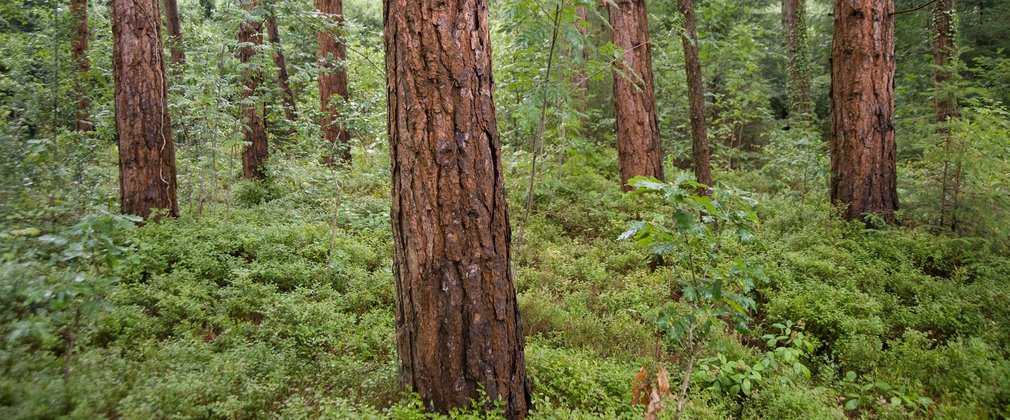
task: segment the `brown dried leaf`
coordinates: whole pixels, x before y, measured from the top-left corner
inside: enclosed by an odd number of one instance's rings
[[[657,375],[657,389],[658,393],[661,398],[672,398],[672,394],[670,392],[669,375],[665,368],[665,366],[661,365],[658,370]]]
[[[662,399],[660,395],[655,388],[653,389],[650,396],[650,400],[646,411],[645,420],[658,420],[658,415],[664,411],[665,407],[662,403]]]
[[[632,405],[645,404],[648,402],[648,396],[647,394],[649,386],[648,379],[648,374],[646,368],[642,367],[637,375],[633,379],[631,392],[632,396]]]

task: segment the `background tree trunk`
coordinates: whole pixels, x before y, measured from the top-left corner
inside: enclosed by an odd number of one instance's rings
[[[87,78],[90,71],[90,61],[87,54],[89,45],[88,0],[70,0],[70,12],[76,18],[77,23],[71,43],[71,51],[72,59],[77,67],[77,73],[74,85],[74,92],[77,97],[75,120],[74,126],[76,131],[84,132],[93,130],[93,126],[90,122],[89,108],[90,104],[90,97],[84,86],[84,82]]]
[[[651,50],[649,41],[647,8],[644,0],[616,0],[609,5],[609,20],[614,32],[614,43],[624,51],[624,62],[618,62],[613,81],[617,138],[622,190],[628,191],[627,181],[636,176],[647,176],[663,179],[662,156],[655,105]]]
[[[172,63],[177,66],[183,64],[185,60],[185,56],[182,44],[181,27],[178,9],[177,0],[163,0],[163,4],[165,11],[166,29],[168,37],[168,42],[171,54]]]
[[[788,113],[791,120],[796,121],[800,118],[808,121],[813,119],[814,107],[814,102],[811,95],[811,83],[810,66],[808,60],[807,40],[806,5],[806,0],[783,0],[782,5],[783,21],[787,61],[787,89]]]
[[[705,91],[699,55],[694,5],[692,0],[679,0],[679,9],[684,18],[684,31],[682,35],[688,91],[689,108],[691,128],[693,163],[697,182],[710,186],[713,185],[710,161],[711,152],[707,135],[707,119]]]
[[[960,114],[954,87],[949,86],[955,75],[958,57],[955,44],[956,30],[954,0],[939,0],[934,4],[932,21],[934,30],[933,41],[933,59],[934,69],[933,74],[935,89],[934,104],[937,128],[943,142],[945,154],[942,172],[940,226],[948,226],[953,229],[957,229],[956,208],[949,208],[952,200],[956,205],[961,175],[961,163],[951,163],[951,154],[957,150],[953,142],[952,130],[948,124],[950,119],[958,118]],[[952,214],[948,218],[948,209]]]
[[[584,47],[577,53],[581,54],[581,62],[576,63],[578,69],[572,73],[572,80],[575,91],[572,98],[576,101],[575,109],[581,112],[585,112],[588,108],[588,76],[586,72],[586,66],[590,58],[589,50]],[[579,4],[576,8],[576,23],[578,32],[585,38],[588,36],[588,17],[586,7]]]
[[[340,105],[348,99],[348,80],[345,66],[346,56],[346,47],[343,41],[343,34],[321,29],[317,34],[317,57],[320,70],[318,78],[322,116],[321,126],[324,138],[334,145],[334,153],[325,160],[330,164],[336,161],[347,162],[351,161],[350,138],[350,133],[338,120]],[[342,0],[315,0],[315,7],[319,13],[330,16],[340,24],[341,30],[343,21]]]
[[[167,104],[166,66],[162,48],[158,1],[154,0],[111,0],[111,11],[113,38],[113,71],[115,79],[115,112],[120,169],[121,209],[123,213],[149,218],[152,209],[166,209],[169,216],[177,216],[175,153]]]
[[[243,153],[243,177],[249,179],[262,179],[265,175],[262,168],[268,157],[268,149],[264,119],[262,115],[263,103],[257,98],[259,86],[263,79],[263,72],[258,63],[251,63],[257,54],[257,47],[262,44],[261,23],[258,16],[249,16],[240,26],[238,37],[240,43],[239,52],[240,62],[245,65],[242,75],[242,98],[245,103],[242,111],[245,125],[244,130],[244,136],[247,144]],[[255,0],[241,0],[242,10],[253,15],[257,11],[258,5]]]
[[[831,61],[832,135],[830,151],[832,173],[830,191],[832,202],[844,208],[843,216],[847,219],[865,219],[863,214],[872,213],[891,223],[898,205],[896,185],[896,150],[894,132],[894,78],[895,66],[893,32],[894,28],[893,0],[836,0],[834,10],[834,32]]]
[[[388,114],[392,175],[392,216],[396,294],[396,337],[402,383],[418,394],[428,407],[441,411],[468,405],[481,387],[492,400],[502,399],[507,418],[524,417],[531,399],[525,371],[524,345],[511,266],[510,231],[495,113],[487,0],[465,0],[435,4],[413,0],[385,0],[384,5]]]
[[[267,18],[268,40],[272,46],[272,57],[277,70],[276,76],[279,88],[281,92],[281,98],[285,113],[285,118],[290,121],[297,120],[295,97],[289,82],[289,75],[286,67],[286,63],[281,44],[277,20],[276,11],[273,11]]]

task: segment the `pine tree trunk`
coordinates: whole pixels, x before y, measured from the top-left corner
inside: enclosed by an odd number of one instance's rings
[[[113,72],[115,79],[115,112],[120,169],[121,209],[123,213],[146,217],[150,217],[152,209],[165,209],[168,216],[177,216],[175,153],[167,104],[167,91],[166,66],[162,48],[158,1],[154,0],[111,0],[111,11],[113,38]]]
[[[705,89],[701,69],[698,46],[694,5],[692,0],[679,0],[679,9],[684,18],[684,31],[682,37],[685,61],[685,66],[688,89],[689,110],[691,129],[693,164],[697,182],[709,186],[713,186],[710,160],[711,152],[707,135],[707,115],[705,101]]]
[[[272,57],[277,70],[276,76],[278,85],[281,92],[281,98],[285,113],[285,118],[290,121],[297,120],[295,97],[289,82],[289,75],[286,67],[286,63],[281,44],[276,14],[272,13],[267,19],[268,39],[272,46]]]
[[[247,179],[262,179],[265,175],[263,167],[268,157],[268,149],[262,102],[257,98],[259,87],[263,79],[263,72],[258,63],[252,63],[262,42],[261,28],[262,24],[258,17],[250,16],[240,24],[238,38],[240,43],[239,52],[240,62],[245,66],[242,72],[242,90],[241,94],[244,102],[242,111],[244,122],[244,136],[246,144],[243,154],[243,177]],[[242,9],[246,12],[252,14],[257,10],[259,4],[254,0],[241,0]]]
[[[342,162],[346,163],[351,161],[350,138],[350,133],[339,121],[339,107],[348,99],[348,80],[345,67],[346,55],[346,47],[343,41],[343,34],[320,29],[317,33],[317,57],[320,70],[318,77],[320,96],[321,110],[324,116],[320,122],[324,139],[333,144],[334,153],[325,160],[329,163]],[[315,6],[317,11],[334,19],[342,27],[343,20],[342,0],[315,0]]]
[[[898,204],[896,184],[896,152],[894,126],[894,79],[895,65],[893,31],[894,27],[894,6],[892,0],[836,0],[834,10],[834,34],[831,61],[832,135],[830,151],[832,173],[830,195],[833,203],[843,208],[843,216],[850,220],[859,219],[870,222],[864,215],[873,214],[893,223]]]
[[[960,113],[956,96],[950,84],[957,59],[955,44],[955,9],[953,0],[938,0],[933,6],[933,59],[934,69],[933,74],[935,89],[934,102],[937,130],[944,143],[945,156],[943,164],[941,194],[940,225],[956,229],[957,222],[955,216],[947,217],[951,201],[957,202],[956,192],[959,188],[961,164],[951,162],[951,153],[957,149],[952,143],[954,140],[951,129],[948,124],[951,119],[960,117]],[[949,211],[956,213],[956,208]]]
[[[797,122],[799,118],[810,119],[814,112],[814,104],[811,94],[811,79],[807,53],[806,0],[783,0],[782,4],[783,20],[787,61],[787,90],[788,110],[789,118]]]
[[[396,338],[402,384],[420,397],[428,407],[442,412],[467,405],[483,391],[493,400],[502,400],[507,418],[524,418],[531,399],[525,371],[524,344],[511,265],[511,239],[494,103],[487,0],[465,0],[435,4],[413,0],[384,0],[388,119],[392,172],[392,216],[396,297]]]
[[[89,37],[88,12],[88,0],[70,0],[70,11],[77,21],[77,25],[71,43],[71,51],[72,59],[77,67],[77,73],[74,85],[74,92],[77,96],[77,100],[74,126],[76,131],[85,132],[93,130],[93,126],[90,122],[90,117],[89,113],[90,101],[89,93],[85,91],[84,83],[90,70],[90,61],[88,57]]]
[[[614,43],[624,51],[624,62],[618,62],[613,81],[617,139],[622,190],[629,191],[628,180],[636,176],[648,176],[663,180],[662,155],[659,139],[658,123],[655,108],[655,100],[651,54],[651,45],[649,41],[647,8],[644,0],[615,0],[609,4],[609,20],[614,32]]]
[[[163,0],[165,14],[167,37],[171,55],[172,63],[177,66],[183,64],[185,60],[184,51],[182,45],[181,27],[178,9],[177,0]]]

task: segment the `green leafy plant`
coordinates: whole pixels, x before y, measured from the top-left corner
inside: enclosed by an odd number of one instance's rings
[[[753,243],[759,222],[751,207],[756,201],[745,193],[729,188],[711,188],[688,179],[686,175],[681,175],[673,182],[667,184],[651,178],[635,177],[628,183],[636,189],[626,195],[630,197],[649,195],[659,196],[669,212],[667,217],[659,216],[650,221],[636,222],[619,237],[623,240],[634,240],[660,258],[674,257],[680,267],[686,270],[686,280],[670,279],[671,297],[681,297],[688,307],[670,305],[662,310],[655,321],[658,330],[667,341],[668,348],[680,348],[688,354],[688,363],[677,412],[682,408],[695,360],[706,337],[715,331],[731,328],[741,331],[748,330],[749,314],[755,307],[755,302],[748,294],[757,282],[765,279],[762,268],[744,259],[728,258],[725,249],[728,240],[740,245]]]

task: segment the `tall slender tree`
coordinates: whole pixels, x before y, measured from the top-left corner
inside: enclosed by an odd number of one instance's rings
[[[119,155],[121,198],[122,213],[150,217],[153,209],[164,209],[169,217],[177,215],[175,154],[167,102],[166,66],[162,46],[158,1],[154,0],[111,0],[111,10],[113,41],[113,71],[115,82],[115,114]]]
[[[340,106],[348,99],[348,81],[346,69],[346,46],[343,40],[342,27],[344,22],[342,0],[315,0],[316,11],[333,21],[340,30],[334,31],[325,28],[317,31],[317,58],[320,71],[318,77],[321,109],[323,116],[321,123],[323,137],[333,145],[334,153],[326,159],[328,163],[341,162],[351,162],[350,133],[339,121]]]
[[[956,149],[949,121],[961,116],[954,87],[950,83],[955,79],[958,59],[955,42],[956,36],[956,13],[954,0],[937,0],[934,4],[932,12],[933,33],[933,74],[935,90],[934,97],[935,118],[945,153],[942,172],[940,225],[957,229],[956,209],[960,187],[962,167],[960,162],[952,162],[951,155]]]
[[[77,23],[71,42],[71,53],[72,59],[77,68],[77,73],[74,85],[74,92],[77,97],[76,109],[74,126],[76,131],[84,132],[93,130],[89,115],[90,101],[89,93],[85,91],[84,83],[90,70],[90,61],[88,55],[89,41],[88,0],[70,0],[70,11]]]
[[[577,64],[577,68],[572,75],[572,81],[575,86],[575,91],[572,98],[576,101],[575,108],[580,111],[586,111],[588,104],[588,76],[585,69],[586,65],[590,58],[590,54],[589,49],[582,47],[577,52],[581,59]],[[576,6],[575,12],[576,18],[575,22],[577,30],[583,39],[589,36],[589,24],[587,10],[585,6],[580,4]]]
[[[617,63],[613,85],[618,149],[622,190],[629,191],[628,180],[636,176],[647,176],[663,179],[662,154],[659,139],[658,122],[656,114],[652,64],[651,45],[649,41],[647,8],[644,0],[615,0],[609,2],[609,20],[613,30],[614,43],[624,51],[624,61]]]
[[[238,36],[239,44],[239,58],[242,65],[242,88],[241,95],[243,100],[242,111],[244,122],[244,136],[246,144],[243,154],[243,177],[248,179],[263,178],[265,174],[262,168],[268,157],[268,148],[262,102],[258,98],[259,87],[263,80],[263,71],[259,64],[254,61],[262,44],[262,19],[260,15],[259,5],[256,0],[240,0],[241,7],[245,11],[246,16],[240,25]]]
[[[847,219],[861,219],[869,223],[868,213],[892,222],[898,206],[896,180],[896,149],[894,133],[894,9],[893,0],[836,0],[834,7],[834,32],[831,59],[832,138],[830,147],[831,163],[830,195],[833,203],[843,208],[843,216]]]
[[[791,120],[810,119],[814,112],[814,102],[811,95],[811,82],[810,65],[808,61],[808,44],[806,10],[806,0],[782,0],[783,25],[785,34],[785,46],[787,62],[787,86],[788,114]]]
[[[281,92],[281,99],[285,114],[285,118],[292,121],[297,119],[295,97],[289,82],[289,76],[281,43],[278,24],[276,9],[272,9],[266,19],[268,38],[272,48],[272,56],[274,63],[277,68],[276,75],[278,86]]]
[[[707,125],[707,114],[705,102],[705,91],[699,54],[695,12],[693,0],[678,0],[679,9],[684,19],[684,26],[681,38],[683,46],[685,61],[685,68],[688,88],[689,116],[691,127],[693,166],[697,182],[710,186],[712,185],[712,175],[710,161],[711,152],[708,140]]]
[[[511,237],[495,112],[487,0],[466,0],[433,3],[410,0],[384,0],[388,120],[392,173],[392,217],[396,295],[396,339],[401,381],[431,408],[441,411],[468,405],[482,390],[493,400],[501,400],[507,418],[522,418],[530,404],[530,392],[525,372],[524,346],[511,264]]]
[[[185,60],[185,55],[182,43],[181,25],[178,7],[177,0],[163,0],[168,44],[171,54],[172,63],[177,66],[183,64]]]

